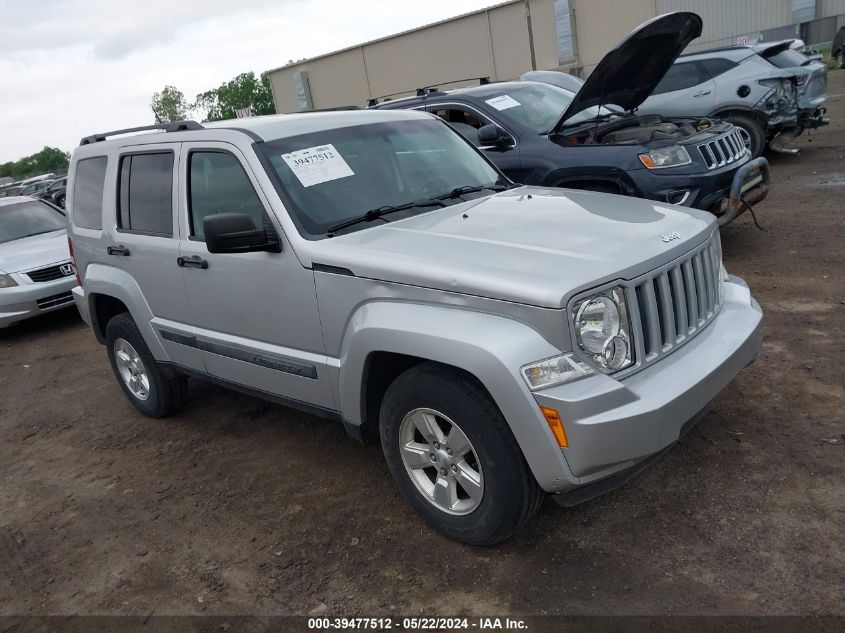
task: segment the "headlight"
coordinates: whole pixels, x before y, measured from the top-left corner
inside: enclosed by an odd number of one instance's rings
[[[590,367],[569,354],[565,354],[560,356],[547,359],[526,365],[521,368],[521,373],[532,390],[563,383],[594,373]]]
[[[653,149],[646,153],[638,155],[641,161],[648,169],[655,169],[680,166],[692,163],[691,159],[687,151],[683,146],[676,145],[666,147]]]
[[[13,287],[18,285],[10,275],[4,273],[0,273],[0,288],[4,288]]]
[[[573,313],[576,341],[581,349],[592,359],[601,370],[610,373],[617,371],[629,366],[633,363],[633,355],[628,314],[624,296],[624,291],[620,286],[601,292],[580,301],[574,305]]]

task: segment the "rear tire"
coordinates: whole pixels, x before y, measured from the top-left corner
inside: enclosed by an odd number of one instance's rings
[[[56,205],[63,209],[66,209],[66,198],[65,194],[60,194],[60,195],[56,197]]]
[[[845,69],[845,53],[841,50],[837,52],[836,56],[836,60],[837,66],[841,69]]]
[[[762,155],[765,148],[766,140],[765,131],[760,123],[752,117],[740,114],[732,114],[723,118],[738,128],[746,146],[751,152],[751,157],[756,158]]]
[[[120,313],[109,320],[106,327],[106,348],[111,366],[119,385],[130,402],[144,415],[156,418],[166,417],[181,408],[187,399],[187,378],[183,375],[163,370],[154,359],[134,321],[128,313]]]
[[[406,500],[428,524],[451,538],[472,545],[491,545],[507,539],[536,513],[544,498],[544,493],[535,480],[507,423],[492,399],[476,380],[462,372],[434,363],[423,363],[404,372],[388,388],[380,409],[380,436],[388,468]],[[420,430],[421,426],[427,429],[428,439]]]

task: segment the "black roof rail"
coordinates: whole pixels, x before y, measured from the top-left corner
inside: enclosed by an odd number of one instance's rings
[[[205,129],[203,125],[191,120],[181,121],[157,124],[123,129],[102,133],[90,135],[81,139],[80,145],[84,145],[106,141],[108,137],[137,132],[157,130],[161,130],[165,132],[173,132],[193,130]]]
[[[480,85],[486,85],[491,83],[488,75],[482,77],[474,77],[450,80],[428,86],[417,88],[415,92],[417,97],[421,97],[431,94],[446,94],[434,86],[467,81],[478,81]],[[372,107],[382,102],[383,99],[385,101],[392,100],[388,98],[410,91],[405,90],[396,93],[392,93],[378,97],[372,98],[368,100],[368,107]]]

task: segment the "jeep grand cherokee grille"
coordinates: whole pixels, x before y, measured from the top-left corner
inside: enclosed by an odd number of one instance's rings
[[[629,304],[635,302],[631,310],[633,333],[640,368],[657,360],[689,340],[700,331],[717,315],[722,303],[720,274],[721,264],[721,248],[717,231],[713,236],[700,246],[678,259],[634,281],[628,292]]]
[[[739,160],[745,155],[747,151],[739,131],[736,128],[726,134],[713,140],[698,146],[700,152],[709,170],[715,169]]]

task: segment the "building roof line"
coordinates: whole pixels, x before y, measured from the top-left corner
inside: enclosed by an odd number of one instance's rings
[[[367,46],[389,40],[404,36],[408,34],[479,14],[483,14],[495,9],[517,3],[524,3],[525,0],[507,0],[479,9],[426,24],[397,33],[377,38],[367,41],[305,59],[301,61],[290,63],[264,71],[269,74],[281,70],[288,69],[303,65],[318,60],[358,49]]]

